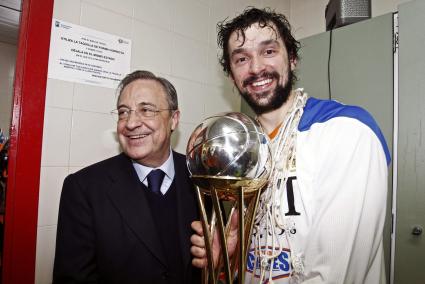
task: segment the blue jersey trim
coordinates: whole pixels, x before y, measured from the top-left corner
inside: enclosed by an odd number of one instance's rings
[[[338,102],[330,100],[321,100],[310,97],[307,101],[299,124],[297,129],[301,132],[309,130],[312,125],[316,123],[322,123],[336,117],[347,117],[356,119],[368,126],[377,136],[381,143],[386,156],[387,164],[389,165],[391,161],[390,153],[384,137],[379,127],[371,115],[365,110],[359,107],[344,105]]]

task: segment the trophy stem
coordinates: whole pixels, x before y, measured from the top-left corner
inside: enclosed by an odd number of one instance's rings
[[[261,191],[259,191],[255,193],[255,194],[252,201],[247,209],[249,213],[247,216],[249,216],[250,219],[247,222],[247,236],[251,236],[255,218],[255,214],[257,211],[258,206],[261,194]],[[250,239],[250,238],[246,240],[245,247],[248,247]]]
[[[239,256],[239,247],[240,243],[238,242],[234,253],[231,259],[231,275],[236,275],[236,271],[238,267],[238,265],[237,260],[239,259],[238,254]],[[230,229],[230,224],[233,217],[233,213],[234,215],[235,211],[238,211],[238,206],[236,201],[232,206],[230,214],[228,218],[229,222],[228,223],[228,227],[226,227],[226,235],[229,235]]]
[[[208,227],[208,221],[204,201],[198,186],[195,186],[198,204],[199,209],[201,214],[202,226],[204,234],[204,239],[207,257],[208,263],[208,269],[204,268],[202,272],[202,284],[208,284],[208,279],[210,280],[210,284],[216,284],[215,273],[208,273],[214,271],[214,266],[212,252],[211,243],[212,236]]]
[[[229,258],[227,247],[227,236],[224,230],[225,227],[221,210],[217,193],[216,187],[211,187],[211,194],[213,206],[218,224],[217,228],[220,242],[221,252],[221,256],[224,262],[224,267],[226,283],[232,283],[232,276],[230,271]],[[218,265],[217,268],[219,274],[222,265]],[[216,274],[217,277],[217,273]]]
[[[245,213],[244,198],[244,191],[242,187],[238,195],[238,211],[239,227],[238,231],[239,235],[239,268],[238,279],[239,279],[238,283],[244,283],[245,274],[244,272],[246,251],[244,251],[246,247],[244,246],[245,242],[245,228],[244,217]]]
[[[264,180],[248,180],[248,181],[236,179],[214,179],[208,176],[218,187],[216,187],[211,181],[206,188],[196,186],[196,192],[201,215],[202,227],[204,233],[205,249],[208,262],[207,267],[203,269],[202,278],[202,283],[207,284],[226,283],[231,284],[235,278],[236,272],[238,276],[238,283],[241,284],[245,282],[245,272],[247,259],[253,226],[255,221],[255,215],[259,202],[261,193],[261,189],[264,185]],[[237,233],[237,245],[231,257],[228,253],[227,240],[230,234],[231,225],[233,217],[237,217],[238,224]],[[233,201],[233,205],[229,216],[225,225],[224,220],[225,216],[220,205],[220,198],[224,200]],[[213,208],[209,221],[205,206],[205,198],[211,198]],[[213,249],[219,250],[217,263],[214,262],[214,254]],[[224,185],[229,186],[229,189],[223,190]],[[214,244],[219,244],[219,248],[214,248]],[[253,186],[259,190],[252,191]]]
[[[238,195],[239,222],[240,226],[238,231],[239,235],[238,252],[237,257],[239,261],[238,278],[238,283],[241,284],[245,282],[245,269],[247,260],[247,256],[249,248],[249,244],[251,239],[251,235],[254,223],[255,215],[258,205],[261,191],[257,191],[251,198],[244,203],[245,196],[243,195],[244,190],[242,186],[241,195]],[[234,267],[233,274],[236,269]]]

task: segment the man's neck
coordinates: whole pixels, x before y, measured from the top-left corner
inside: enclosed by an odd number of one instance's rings
[[[284,121],[288,114],[291,109],[295,96],[295,91],[292,90],[289,96],[287,101],[279,108],[275,110],[265,113],[262,114],[257,117],[258,120],[262,126],[266,133],[270,133]]]

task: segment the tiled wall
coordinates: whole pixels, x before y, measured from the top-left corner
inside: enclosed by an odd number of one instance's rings
[[[0,41],[0,102],[0,127],[5,135],[9,137],[9,130],[11,114],[12,106],[12,98],[14,74],[16,57],[17,50],[17,46],[13,44],[2,42]]]
[[[224,77],[217,61],[215,26],[218,21],[230,16],[250,5],[272,7],[281,12],[289,15],[289,0],[119,0],[56,0],[54,6],[54,18],[128,38],[132,40],[131,70],[148,69],[167,78],[175,85],[178,92],[180,109],[182,113],[179,128],[173,135],[173,148],[184,154],[187,140],[196,125],[206,116],[218,112],[240,109],[240,99],[234,91],[228,79]],[[117,154],[119,149],[115,136],[115,124],[108,112],[114,108],[116,97],[115,90],[56,80],[48,79],[45,111],[39,205],[36,270],[36,283],[51,283],[59,199],[63,179],[70,173],[95,162]]]

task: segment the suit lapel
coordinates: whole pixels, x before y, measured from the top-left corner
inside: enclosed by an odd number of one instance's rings
[[[138,238],[155,257],[166,266],[166,259],[158,236],[156,227],[154,223],[148,202],[144,194],[139,180],[137,174],[134,169],[130,159],[123,154],[120,155],[119,163],[116,163],[116,167],[111,167],[109,170],[109,175],[113,184],[109,189],[108,194],[112,202],[120,213],[124,221],[133,231]]]
[[[174,156],[175,172],[175,179],[177,190],[178,223],[179,227],[183,262],[185,267],[187,267],[191,261],[190,246],[190,239],[192,232],[190,225],[191,222],[198,219],[198,211],[193,186],[189,179],[185,160],[181,155],[180,157],[173,151]]]

